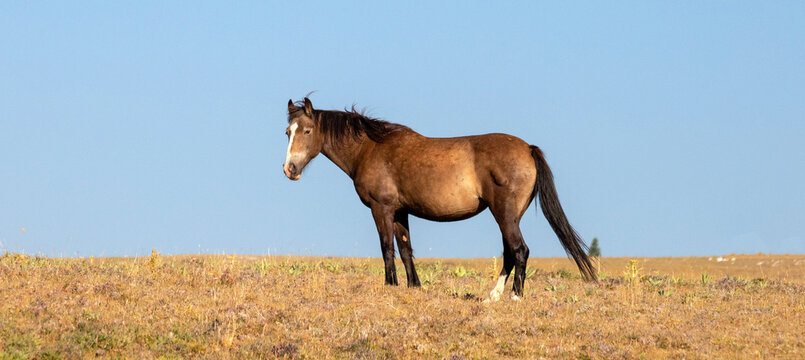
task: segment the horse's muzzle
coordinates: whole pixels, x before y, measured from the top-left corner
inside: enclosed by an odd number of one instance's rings
[[[297,167],[292,163],[288,164],[283,164],[283,171],[286,176],[287,177],[291,180],[297,181],[296,180],[300,179],[301,175],[302,174],[297,171]]]

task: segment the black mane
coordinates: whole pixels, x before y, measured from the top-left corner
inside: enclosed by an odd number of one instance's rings
[[[354,105],[349,109],[343,111],[331,110],[313,110],[313,119],[316,123],[317,127],[332,141],[338,141],[348,137],[358,139],[361,135],[365,134],[372,140],[376,142],[381,143],[390,135],[399,131],[411,129],[406,126],[377,119],[365,115],[363,111],[358,111]],[[304,111],[304,102],[296,102],[296,109],[289,114],[289,122],[295,117],[294,114]]]

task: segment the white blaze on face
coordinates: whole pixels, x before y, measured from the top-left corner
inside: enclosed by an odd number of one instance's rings
[[[298,128],[298,123],[295,123],[290,126],[289,131],[290,135],[289,139],[288,146],[286,153],[286,157],[284,165],[284,168],[286,175],[291,173],[289,171],[289,166],[292,154],[291,152],[292,146],[297,128]]]

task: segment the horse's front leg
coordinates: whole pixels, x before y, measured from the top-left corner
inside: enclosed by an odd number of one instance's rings
[[[390,285],[398,285],[396,270],[394,259],[395,252],[393,243],[394,239],[394,210],[384,206],[376,205],[372,207],[372,214],[377,227],[380,241],[383,258],[385,265],[385,284]]]
[[[399,252],[406,271],[408,287],[417,287],[421,286],[413,261],[413,254],[409,229],[408,220],[408,214],[402,213],[398,213],[395,215],[394,228],[394,232]]]

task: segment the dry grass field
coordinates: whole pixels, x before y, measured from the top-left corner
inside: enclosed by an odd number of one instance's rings
[[[568,259],[531,258],[523,301],[510,300],[510,282],[502,301],[489,304],[482,301],[493,287],[501,259],[416,259],[423,288],[384,287],[381,259],[345,258],[229,256],[162,256],[155,252],[151,257],[56,259],[10,254],[0,257],[0,359],[119,358],[144,359],[202,358],[383,359],[510,359],[747,358],[805,359],[805,255],[736,255],[708,258],[602,258],[600,283],[584,283]],[[404,268],[398,263],[399,277],[404,282]]]

